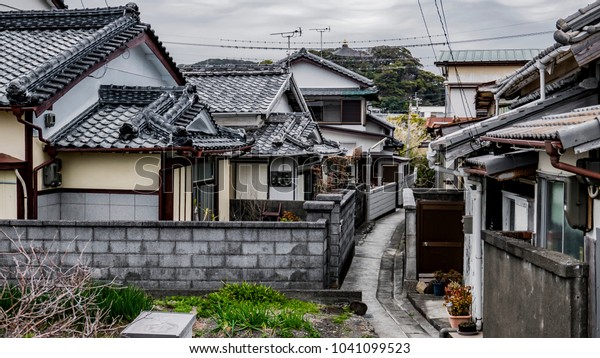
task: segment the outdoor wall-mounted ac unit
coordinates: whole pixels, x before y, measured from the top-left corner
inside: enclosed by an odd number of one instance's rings
[[[58,187],[62,185],[62,176],[61,172],[62,167],[62,163],[60,159],[56,159],[55,161],[43,168],[43,183],[45,187]]]
[[[56,121],[56,117],[54,113],[46,113],[44,116],[44,124],[46,128],[50,128],[54,126]]]

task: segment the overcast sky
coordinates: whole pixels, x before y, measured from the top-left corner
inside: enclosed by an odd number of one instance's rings
[[[210,58],[231,58],[257,61],[265,59],[277,60],[285,57],[287,51],[244,48],[240,47],[266,47],[287,48],[287,38],[272,33],[291,32],[302,27],[302,36],[291,39],[292,47],[320,48],[320,32],[313,30],[330,27],[331,31],[323,33],[324,47],[338,48],[345,39],[353,49],[381,45],[405,45],[431,72],[440,72],[432,66],[434,53],[431,46],[422,46],[430,42],[417,0],[314,0],[296,1],[274,0],[137,0],[143,21],[151,24],[177,63],[191,63]],[[440,19],[447,23],[447,33],[453,49],[545,48],[554,43],[551,33],[532,36],[511,37],[527,34],[554,31],[557,18],[565,18],[593,1],[589,0],[444,0],[435,0],[420,0],[432,43],[446,42]],[[113,0],[65,0],[69,8],[93,7],[118,6],[129,2]],[[449,48],[445,45],[437,45],[432,48],[437,52]],[[490,38],[512,36],[501,40],[490,40]],[[461,42],[478,39],[489,39],[485,41]]]

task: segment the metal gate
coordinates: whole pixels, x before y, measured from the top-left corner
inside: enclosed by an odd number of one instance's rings
[[[437,270],[442,270],[446,271],[453,269],[463,273],[463,254],[464,238],[462,220],[464,213],[464,201],[447,201],[417,200],[417,274],[431,273]]]

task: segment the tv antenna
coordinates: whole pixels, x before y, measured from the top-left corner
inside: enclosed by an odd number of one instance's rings
[[[279,35],[282,37],[286,37],[287,39],[288,46],[287,55],[287,66],[289,70],[290,64],[290,58],[291,42],[291,38],[296,37],[301,37],[302,35],[302,31],[301,27],[298,27],[298,29],[293,31],[274,33],[269,34],[272,35]]]
[[[323,32],[330,32],[331,29],[330,26],[325,27],[327,28],[321,28],[309,29],[311,30],[318,31],[320,34],[320,57],[322,57],[323,45]]]

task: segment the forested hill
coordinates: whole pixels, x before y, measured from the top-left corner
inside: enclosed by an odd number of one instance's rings
[[[368,78],[373,79],[380,91],[380,102],[372,105],[391,112],[408,112],[409,98],[416,94],[421,100],[420,105],[429,106],[443,106],[445,101],[443,84],[444,78],[428,71],[423,70],[423,66],[417,58],[413,57],[410,51],[401,47],[379,46],[371,49],[366,57],[342,57],[333,55],[334,49],[323,49],[322,57],[354,71]],[[310,50],[313,54],[320,55],[320,50]]]

